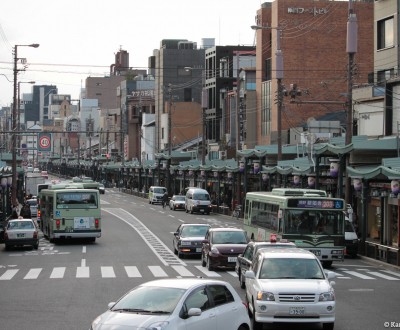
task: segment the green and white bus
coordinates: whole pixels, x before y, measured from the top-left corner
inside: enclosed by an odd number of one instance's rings
[[[97,189],[83,189],[72,186],[68,187],[60,185],[41,190],[39,197],[39,204],[41,220],[40,225],[45,237],[52,242],[59,239],[74,238],[87,238],[94,242],[97,238],[101,237],[101,210],[99,192]]]
[[[269,241],[273,236],[277,241],[284,240],[294,242],[297,247],[306,249],[312,252],[318,257],[325,267],[329,267],[333,261],[343,261],[345,244],[345,216],[346,204],[343,199],[327,197],[326,192],[321,190],[307,189],[276,188],[269,192],[248,192],[246,195],[244,215],[244,227],[250,239],[258,241]]]

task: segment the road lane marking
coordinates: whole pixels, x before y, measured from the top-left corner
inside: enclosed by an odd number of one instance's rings
[[[346,273],[354,276],[357,277],[364,279],[375,280],[375,278],[369,276],[353,271],[343,271]]]
[[[125,266],[125,270],[127,274],[127,276],[131,278],[136,277],[142,277],[142,276],[139,271],[137,267],[135,266]]]
[[[116,276],[113,267],[107,266],[102,266],[101,269],[101,273],[103,278],[115,278]]]
[[[389,280],[400,280],[400,278],[397,278],[383,274],[382,274],[378,272],[373,272],[369,271],[368,274],[369,274],[379,277]]]
[[[11,270],[7,270],[1,277],[0,275],[0,280],[10,280],[16,275],[19,270],[20,269],[13,269]]]
[[[171,267],[181,276],[187,276],[192,277],[195,275],[189,271],[186,267],[178,265],[172,265]]]
[[[37,279],[39,275],[42,270],[42,268],[34,268],[30,269],[24,278],[25,279]]]
[[[50,278],[59,279],[59,278],[63,278],[65,273],[66,267],[54,267],[52,272],[50,276]]]
[[[210,271],[206,268],[201,266],[194,266],[208,277],[220,277],[222,276],[218,274],[218,273],[214,271]]]
[[[148,267],[153,275],[156,277],[166,277],[168,276],[166,272],[159,266],[148,266]]]

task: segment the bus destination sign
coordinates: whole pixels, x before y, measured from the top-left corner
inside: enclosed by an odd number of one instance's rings
[[[331,200],[333,199],[328,200],[324,199],[292,199],[288,200],[288,207],[299,208],[306,208],[327,209],[343,209],[344,207],[344,201],[342,200]]]

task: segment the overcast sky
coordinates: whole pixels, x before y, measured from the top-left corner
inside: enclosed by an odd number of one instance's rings
[[[169,0],[123,0],[117,1],[100,0],[0,0],[0,106],[11,106],[13,95],[13,45],[40,44],[40,48],[18,47],[18,57],[27,59],[28,66],[25,72],[19,72],[18,81],[34,81],[38,84],[57,85],[60,94],[70,94],[76,100],[87,76],[103,76],[109,73],[109,67],[114,61],[114,54],[120,49],[127,50],[130,56],[129,66],[147,70],[148,57],[152,55],[154,49],[159,49],[161,39],[187,39],[201,45],[202,38],[215,38],[216,45],[254,45],[255,32],[249,27],[255,23],[256,12],[264,1],[258,0]],[[30,92],[32,87],[28,84],[21,84],[21,94]]]

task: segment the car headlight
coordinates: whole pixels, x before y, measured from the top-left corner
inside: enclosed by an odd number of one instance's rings
[[[257,300],[264,301],[275,301],[274,294],[270,292],[257,291]]]
[[[352,242],[353,244],[357,244],[358,243],[358,239],[354,239]]]
[[[319,296],[319,301],[335,301],[335,295],[333,290],[331,290],[331,291],[323,293],[322,292]]]
[[[219,254],[219,252],[217,248],[213,246],[210,251],[212,254]]]
[[[101,318],[99,315],[93,322],[92,322],[90,330],[96,330],[98,325],[99,325]]]
[[[168,327],[169,322],[165,321],[159,321],[152,324],[145,328],[147,330],[161,330],[166,329],[167,325]]]

